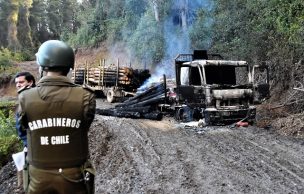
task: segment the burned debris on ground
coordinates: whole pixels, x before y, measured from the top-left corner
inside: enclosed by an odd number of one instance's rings
[[[130,118],[143,118],[155,120],[161,120],[163,116],[163,113],[158,110],[158,105],[164,103],[165,103],[166,99],[167,89],[165,83],[163,82],[151,87],[147,90],[135,96],[128,99],[122,103],[119,104],[114,107],[116,108],[104,109],[98,109],[96,110],[96,114],[111,116]]]

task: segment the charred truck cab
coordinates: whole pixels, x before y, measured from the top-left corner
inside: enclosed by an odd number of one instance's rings
[[[268,69],[266,65],[257,65],[251,66],[245,61],[237,61],[223,60],[220,55],[209,54],[204,50],[198,50],[191,54],[179,54],[175,59],[177,104],[175,110],[175,116],[177,120],[187,121],[205,118],[205,125],[218,125],[231,123],[245,120],[251,123],[255,121],[256,111],[255,104],[260,103],[269,96],[269,78]]]

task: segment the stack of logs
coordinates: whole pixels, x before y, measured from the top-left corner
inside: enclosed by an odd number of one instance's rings
[[[106,67],[100,66],[98,67],[93,67],[89,68],[79,67],[74,69],[72,75],[71,79],[77,84],[84,84],[105,86],[109,87],[116,86],[121,86],[126,89],[128,88],[133,90],[137,88],[142,85],[144,81],[150,77],[149,70],[143,69],[133,69],[129,67]]]
[[[158,110],[158,106],[160,103],[164,103],[166,102],[167,94],[167,90],[165,82],[153,86],[144,92],[141,93],[135,96],[130,98],[122,103],[115,106],[115,108],[107,109],[98,109],[96,110],[96,114],[111,116],[131,118],[143,118],[155,120],[161,120],[163,116],[163,114],[159,111]]]
[[[98,67],[100,68],[89,68],[87,76],[88,76],[88,81],[89,81],[96,84],[109,85],[127,85],[131,84],[132,79],[133,75],[133,71],[131,68],[125,67],[121,67],[113,69],[102,67]]]

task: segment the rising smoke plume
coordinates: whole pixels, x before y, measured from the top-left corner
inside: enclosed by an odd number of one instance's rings
[[[179,54],[184,54],[193,53],[193,47],[192,49],[189,33],[192,26],[195,22],[196,18],[196,14],[199,9],[205,9],[209,11],[212,7],[211,1],[207,0],[175,0],[167,17],[163,23],[164,34],[165,44],[165,57],[161,61],[156,67],[151,77],[141,88],[144,88],[154,82],[157,82],[164,77],[162,76],[165,74],[167,78],[174,78],[175,76],[174,58]],[[204,47],[207,48],[207,45]]]

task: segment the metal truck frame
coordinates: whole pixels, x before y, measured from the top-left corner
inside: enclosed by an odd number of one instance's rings
[[[255,104],[261,103],[265,99],[269,97],[269,75],[267,65],[250,65],[245,61],[233,61],[221,59],[220,55],[208,55],[206,51],[195,51],[194,54],[180,54],[175,59],[176,81],[176,87],[177,103],[175,107],[175,118],[178,120],[189,121],[204,118],[206,125],[218,125],[236,122],[241,120],[245,120],[251,123],[255,122],[256,108]]]
[[[111,103],[119,101],[125,97],[130,96],[134,96],[137,88],[150,76],[149,70],[141,69],[134,69],[130,67],[120,67],[118,59],[116,65],[106,66],[104,59],[101,63],[101,59],[98,65],[91,65],[85,64],[84,66],[75,68],[72,73],[72,80],[77,84],[84,85],[102,96],[106,97],[107,101]],[[97,66],[93,68],[92,66]]]

